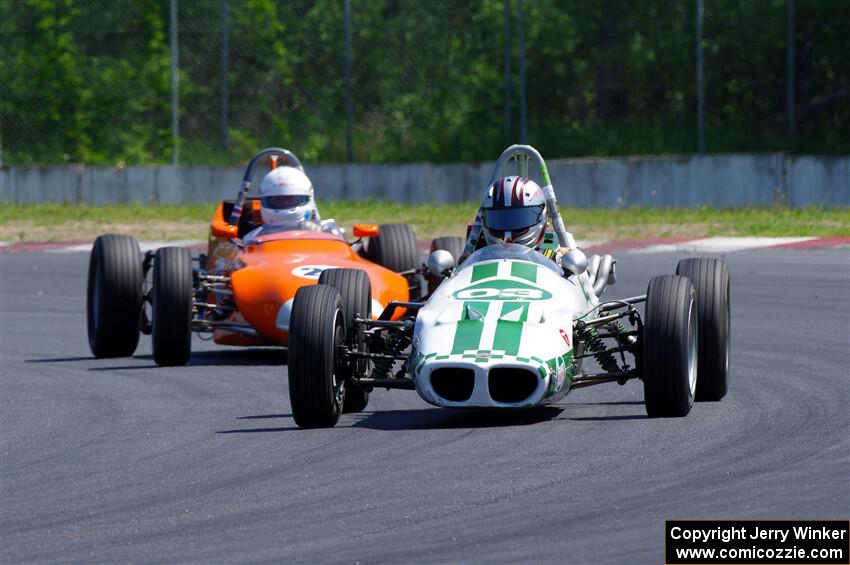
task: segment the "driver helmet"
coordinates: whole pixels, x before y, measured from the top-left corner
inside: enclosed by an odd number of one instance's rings
[[[539,185],[531,179],[517,176],[507,176],[499,179],[490,187],[481,208],[482,220],[482,230],[487,244],[502,243],[511,243],[523,245],[535,249],[543,239],[547,222],[545,197]]]
[[[302,229],[306,221],[316,221],[318,214],[313,197],[314,192],[312,184],[308,177],[299,169],[289,166],[280,166],[270,171],[262,180],[259,191],[261,203],[261,215],[264,225],[293,229]]]

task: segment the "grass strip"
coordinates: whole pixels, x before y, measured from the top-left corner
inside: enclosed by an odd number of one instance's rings
[[[567,226],[579,239],[611,240],[657,237],[761,236],[768,237],[793,236],[850,236],[850,208],[713,208],[709,207],[677,208],[576,209],[565,207],[561,209]],[[206,239],[210,217],[216,205],[211,204],[171,205],[146,205],[136,204],[100,206],[50,203],[29,205],[9,204],[0,205],[0,238],[4,241],[46,241],[89,240],[102,233],[130,233],[142,239]],[[473,219],[478,204],[471,203],[414,205],[380,201],[329,201],[318,203],[323,218],[333,218],[349,230],[355,223],[407,223],[412,225],[421,241],[442,235],[464,235],[466,223]]]

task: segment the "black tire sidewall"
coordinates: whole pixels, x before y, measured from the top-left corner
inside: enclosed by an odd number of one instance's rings
[[[691,390],[689,376],[689,363],[690,355],[689,340],[691,331],[696,331],[697,349],[699,341],[698,329],[699,325],[696,292],[690,280],[673,274],[652,278],[648,286],[644,322],[641,367],[644,387],[646,410],[649,417],[677,417],[687,415],[693,404],[695,395]],[[699,382],[699,372],[697,368],[697,387]],[[691,317],[697,318],[688,324]]]
[[[90,348],[94,356],[99,358],[129,356],[135,352],[141,332],[143,291],[142,261],[138,242],[132,236],[108,234],[100,236],[95,240],[90,257],[87,286],[87,331]]]
[[[152,293],[152,345],[154,361],[161,366],[185,365],[189,360],[191,352],[191,329],[193,290],[192,257],[188,249],[177,247],[165,247],[157,250],[154,259]]]
[[[294,419],[298,426],[304,428],[334,427],[342,410],[342,401],[337,396],[334,384],[337,361],[337,343],[345,340],[345,326],[342,301],[339,291],[330,285],[318,284],[299,288],[295,295],[290,321],[288,363],[288,380],[290,400]]]
[[[690,278],[696,288],[699,317],[700,342],[699,349],[699,368],[700,378],[697,389],[696,401],[720,401],[728,392],[728,373],[730,350],[731,309],[730,298],[730,274],[724,261],[713,258],[689,258],[678,262],[676,274]]]
[[[403,272],[418,268],[420,264],[419,250],[415,234],[412,228],[406,224],[388,224],[379,226],[379,235],[369,239],[367,251],[367,258],[384,267],[395,272]]]

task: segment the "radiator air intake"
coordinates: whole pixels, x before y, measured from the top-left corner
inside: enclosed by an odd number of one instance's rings
[[[520,368],[496,368],[490,369],[488,376],[489,394],[494,401],[505,403],[520,403],[528,399],[536,391],[538,384],[538,374],[529,370]]]
[[[467,400],[471,397],[473,390],[475,377],[472,369],[452,367],[437,368],[433,370],[430,377],[432,387],[439,396],[446,400],[456,402],[462,402]]]

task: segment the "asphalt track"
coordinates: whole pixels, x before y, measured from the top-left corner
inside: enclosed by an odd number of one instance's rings
[[[665,518],[849,518],[850,498],[850,253],[845,250],[765,251],[728,253],[733,293],[733,344],[730,394],[720,403],[698,404],[685,419],[646,419],[640,382],[577,390],[556,408],[515,415],[457,412],[429,407],[410,391],[376,391],[366,413],[343,416],[336,429],[298,431],[290,415],[285,371],[279,351],[226,349],[196,340],[190,367],[156,369],[146,337],[134,359],[91,360],[85,335],[85,254],[0,254],[0,454],[0,560],[4,562],[474,562],[661,563]],[[677,256],[626,254],[619,258],[620,281],[605,296],[640,295],[650,275],[673,272]]]

